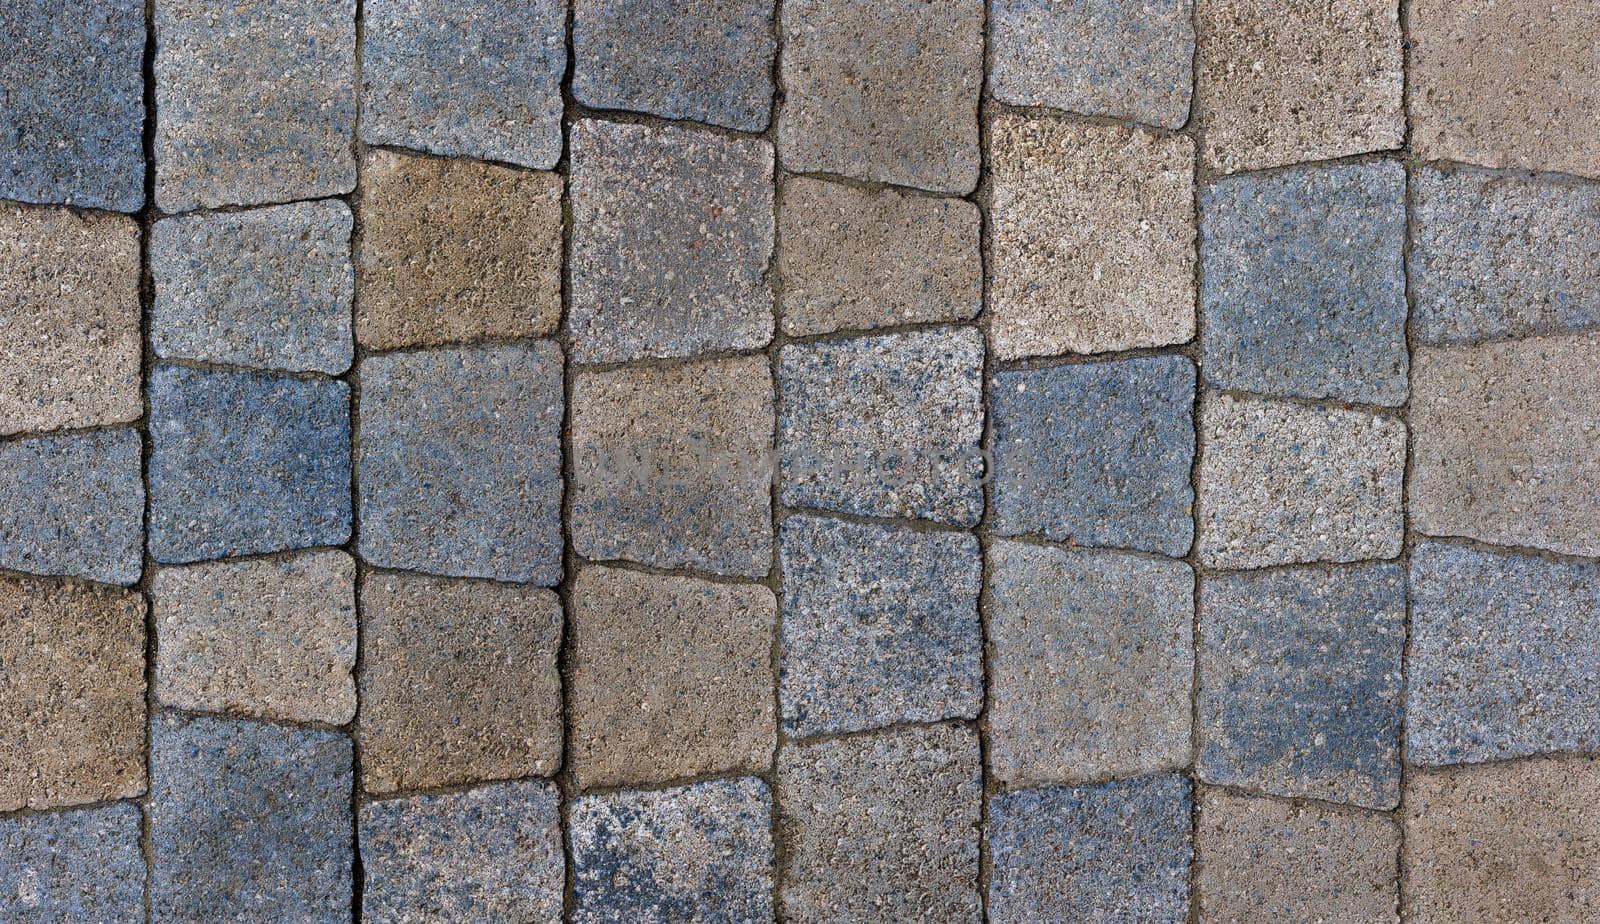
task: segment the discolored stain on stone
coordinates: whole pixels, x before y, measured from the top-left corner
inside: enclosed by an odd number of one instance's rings
[[[141,474],[141,438],[136,430],[116,429],[69,435],[22,439],[0,443],[0,568],[33,573],[82,577],[107,583],[131,585],[139,580],[142,568],[145,494]]]
[[[140,924],[145,920],[144,901],[145,866],[140,844],[141,813],[135,804],[121,803],[97,808],[66,812],[18,816],[0,820],[0,897],[9,920],[25,924],[80,924],[89,920],[98,924]]]

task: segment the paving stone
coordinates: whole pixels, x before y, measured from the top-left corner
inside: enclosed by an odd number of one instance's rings
[[[1191,783],[1181,775],[1162,775],[1081,787],[1056,787],[1010,791],[992,797],[989,815],[989,841],[993,870],[989,887],[988,918],[998,924],[1044,921],[1106,922],[1119,921],[1170,922],[1188,921],[1191,805]]]
[[[990,208],[991,334],[993,347],[1002,359],[1066,353],[1091,353],[1182,343],[1194,337],[1195,267],[1194,162],[1192,142],[1185,135],[1163,135],[1132,127],[1081,123],[1057,118],[1006,115],[994,119],[989,138],[992,204]]]
[[[784,747],[777,762],[780,841],[786,845],[780,891],[783,919],[790,921],[840,922],[866,920],[980,921],[981,915],[978,887],[981,779],[978,736],[960,724],[908,727]]]
[[[160,562],[173,563],[346,542],[351,530],[349,388],[344,382],[303,380],[286,376],[159,366],[150,375],[150,553]]]
[[[122,803],[87,810],[12,817],[0,820],[0,900],[8,909],[8,920],[30,924],[76,924],[90,920],[102,924],[138,924],[145,920],[143,903],[145,870],[140,844],[141,813],[135,804]]]
[[[0,85],[10,89],[0,103],[0,135],[8,141],[0,157],[0,198],[134,212],[144,205],[144,158],[143,154],[145,6],[133,0],[12,0],[0,13],[0,46],[8,50],[0,66]]]
[[[1197,711],[1200,727],[1197,773],[1208,782],[1248,788],[1282,796],[1300,796],[1384,809],[1395,807],[1400,788],[1401,663],[1406,634],[1406,581],[1397,564],[1380,563],[1212,575],[1202,579],[1200,590]]]
[[[369,0],[363,7],[361,138],[366,142],[419,149],[442,155],[501,161],[542,169],[554,167],[562,152],[562,103],[560,85],[566,66],[566,4],[561,0],[542,0],[510,4],[496,0]]]
[[[594,560],[628,559],[656,567],[691,568],[751,578],[765,577],[771,567],[771,496],[773,428],[772,379],[765,356],[694,362],[665,368],[633,368],[576,375],[573,386],[570,431],[574,476],[569,527],[575,552]]]
[[[1208,383],[1221,388],[1392,406],[1404,403],[1407,394],[1406,281],[1403,255],[1406,234],[1405,173],[1397,162],[1380,162],[1329,167],[1297,167],[1282,172],[1229,177],[1202,191],[1202,364]]]
[[[984,4],[978,0],[889,0],[879,3],[859,3],[852,0],[786,0],[781,10],[782,47],[780,66],[784,100],[778,119],[777,138],[786,170],[794,172],[822,172],[955,194],[971,193],[978,183],[980,169],[978,107],[983,71]]]
[[[373,793],[553,774],[562,763],[561,684],[556,665],[563,623],[559,601],[548,589],[397,573],[368,573],[362,580],[363,643],[360,729],[364,788]]]
[[[919,196],[887,187],[873,190],[803,177],[785,180],[779,212],[781,296],[784,331],[792,337],[907,324],[971,320],[981,308],[980,213],[972,203],[959,199]]]
[[[1600,332],[1467,347],[1423,348],[1416,352],[1410,420],[1415,433],[1409,508],[1414,529],[1440,536],[1466,536],[1499,544],[1533,546],[1576,555],[1600,556],[1600,456],[1594,449],[1600,434],[1600,409],[1593,398],[1600,389]]]
[[[1121,118],[1174,129],[1184,126],[1189,114],[1195,41],[1192,20],[1192,0],[1145,0],[1132,4],[1109,0],[1062,4],[1041,0],[998,0],[993,4],[989,26],[991,47],[990,90],[996,99],[1013,105],[1050,107],[1083,114]]]
[[[1285,3],[1262,3],[1257,0],[1195,0],[1195,22],[1198,45],[1195,97],[1207,166],[1228,173],[1400,148],[1404,139],[1402,38],[1397,5],[1393,0],[1291,0]]]
[[[1340,562],[1399,556],[1402,540],[1402,481],[1406,455],[1406,425],[1397,419],[1358,411],[1313,407],[1260,399],[1208,394],[1201,412],[1202,450],[1198,467],[1199,557],[1205,567],[1237,569],[1298,562],[1329,561]]]
[[[0,623],[7,627],[0,640],[0,724],[8,730],[0,749],[0,811],[65,806],[140,795],[145,789],[144,742],[145,700],[145,603],[137,592],[34,578],[0,577]]]
[[[981,335],[974,328],[956,327],[783,347],[777,373],[782,401],[779,425],[784,504],[817,507],[864,515],[914,517],[963,526],[976,526],[982,512],[982,371],[984,348]]]
[[[131,422],[142,415],[140,392],[139,226],[121,216],[85,215],[62,209],[0,207],[0,302],[6,309],[0,316],[0,434]]]
[[[15,440],[0,444],[0,568],[36,573],[77,576],[108,583],[130,585],[139,581],[142,565],[144,490],[141,478],[141,441],[137,430],[117,429],[71,435]]]
[[[559,921],[561,917],[565,871],[560,822],[560,791],[550,782],[515,782],[459,792],[369,803],[360,808],[359,821],[363,873],[362,916],[366,921],[431,921],[472,920],[500,924]]]
[[[156,126],[154,149],[156,204],[167,213],[227,205],[277,202],[348,193],[355,187],[355,0],[249,0],[225,5],[203,0],[155,0],[156,53],[154,63]]]
[[[784,607],[780,693],[786,732],[800,736],[863,730],[901,722],[977,717],[983,701],[983,633],[978,611],[982,561],[977,539],[968,533],[924,531],[900,526],[863,525],[804,515],[786,518],[781,531]]]
[[[157,642],[155,680],[157,699],[164,705],[190,710],[221,712],[272,719],[343,724],[355,716],[356,698],[352,676],[357,646],[354,561],[343,552],[331,550],[273,559],[210,563],[157,570],[151,586]]]
[[[353,354],[350,319],[354,280],[350,257],[352,214],[343,201],[325,200],[237,212],[207,214],[165,220],[155,223],[149,248],[156,293],[151,320],[151,342],[156,355],[270,369],[338,375],[349,368]],[[368,235],[374,222],[368,217]]]
[[[150,722],[152,791],[148,808],[152,859],[151,920],[156,922],[291,921],[313,924],[349,921],[352,884],[351,741],[343,733],[210,718],[187,719],[161,714]]]
[[[362,558],[375,565],[441,574],[553,585],[562,579],[560,509],[562,490],[560,434],[563,411],[563,360],[559,346],[547,341],[530,344],[436,350],[368,357],[361,363],[361,449],[358,464],[361,528],[359,544]]]
[[[775,49],[773,33],[773,0],[696,0],[686,3],[657,0],[575,0],[573,14],[574,96],[585,105],[603,109],[639,110],[673,119],[693,120],[757,133],[767,129],[773,96],[772,65]]]
[[[568,319],[575,359],[586,362],[612,362],[648,357],[683,357],[711,351],[761,348],[771,340],[773,296],[765,278],[773,247],[773,151],[767,141],[722,136],[698,130],[583,120],[573,125],[571,145],[572,254],[569,263],[571,286]]]
[[[1039,535],[1083,545],[1131,548],[1182,557],[1193,540],[1191,469],[1195,452],[1193,413],[1196,374],[1193,363],[1184,357],[1165,356],[999,373],[992,380],[994,530],[1005,535]]]
[[[622,921],[688,921],[723,922],[772,920],[773,850],[771,834],[772,797],[764,781],[748,777],[731,780],[716,780],[665,790],[578,797],[572,804],[569,828],[574,872],[575,906],[571,920],[580,924]]]
[[[777,612],[773,592],[762,585],[734,585],[585,565],[571,588],[573,632],[567,691],[572,733],[571,767],[580,786],[638,785],[733,771],[764,772],[770,765],[776,738],[772,654]]]
[[[1191,693],[1193,670],[1194,575],[1186,563],[1124,553],[1064,550],[1001,540],[990,546],[988,599],[990,683],[988,760],[994,778],[1011,785],[1088,781],[1175,769],[1190,763]]]

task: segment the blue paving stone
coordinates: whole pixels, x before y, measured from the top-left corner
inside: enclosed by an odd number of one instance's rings
[[[450,576],[491,578],[550,586],[562,578],[560,510],[562,491],[560,433],[563,416],[563,361],[559,346],[547,341],[526,345],[432,350],[370,357],[361,364],[360,551],[369,563]]]
[[[77,576],[108,583],[131,585],[139,580],[142,564],[144,491],[141,476],[141,440],[136,430],[124,429],[0,442],[0,568],[41,574]]]
[[[1408,759],[1421,764],[1455,764],[1507,759],[1547,752],[1600,751],[1600,566],[1591,563],[1557,562],[1532,556],[1424,542],[1415,547],[1411,560],[1412,630],[1408,660],[1407,729]]]
[[[144,920],[144,860],[139,842],[141,817],[138,807],[127,802],[92,809],[13,817],[0,820],[0,919],[21,924],[135,924]]]
[[[1399,406],[1407,396],[1406,300],[1402,252],[1405,234],[1404,171],[1398,164],[1387,162],[1330,167],[1307,167],[1223,179],[1201,192],[1201,297],[1203,372],[1212,385],[1264,394]]]
[[[150,549],[157,561],[176,563],[301,547],[342,544],[348,537],[351,525],[349,388],[343,382],[306,380],[258,373],[213,371],[161,365],[151,374],[148,389],[152,451],[149,469],[151,500]]]
[[[1205,578],[1201,583],[1198,715],[1201,727],[1197,771],[1207,782],[1244,787],[1280,796],[1307,797],[1385,809],[1394,808],[1399,798],[1400,671],[1405,632],[1405,576],[1397,564],[1369,564],[1236,573]]]
[[[220,921],[293,922],[311,924],[349,922],[352,885],[352,746],[345,734],[215,718],[189,719],[162,714],[152,721],[150,819],[153,866],[151,885],[152,921],[156,924],[205,924]]]
[[[566,68],[566,6],[562,0],[368,0],[363,7],[361,136],[367,143],[396,145],[446,155],[508,162],[535,168],[553,168],[562,151],[560,83]]]
[[[1032,924],[1040,921],[1175,923],[1188,921],[1189,871],[1193,853],[1191,841],[1191,783],[1181,775],[1159,775],[1089,786],[1015,790],[994,796],[989,808],[991,872],[988,915],[995,924]]]
[[[1006,535],[1041,535],[1082,545],[1132,548],[1182,557],[1193,539],[1191,470],[1195,449],[1193,414],[1195,375],[1193,363],[1182,357],[1166,356],[997,374],[992,387],[995,530]]]

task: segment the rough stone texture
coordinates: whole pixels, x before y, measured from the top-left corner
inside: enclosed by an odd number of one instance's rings
[[[562,489],[560,431],[563,414],[563,361],[560,348],[550,341],[531,344],[434,350],[369,357],[361,363],[361,449],[357,465],[360,493],[360,551],[365,560],[376,565],[451,575],[555,585],[562,577],[560,518]]]
[[[1382,814],[1336,810],[1314,803],[1298,803],[1239,795],[1207,788],[1201,798],[1196,837],[1196,905],[1201,924],[1285,921],[1310,922],[1398,922],[1399,827],[1391,817]]]
[[[0,434],[121,423],[136,420],[142,413],[140,386],[139,226],[133,221],[117,216],[79,214],[64,209],[0,207],[0,353]]]
[[[399,573],[368,573],[362,581],[363,644],[360,727],[363,785],[370,793],[553,774],[562,763],[561,686],[556,664],[563,623],[559,600],[549,590],[481,581],[452,580]]]
[[[1403,889],[1409,921],[1436,924],[1470,921],[1574,922],[1595,920],[1600,914],[1600,893],[1593,874],[1600,861],[1600,814],[1593,810],[1600,797],[1600,762],[1587,758],[1562,760],[1544,759],[1495,764],[1452,771],[1408,775],[1403,856]]]
[[[964,200],[913,195],[888,187],[873,190],[797,176],[784,182],[778,228],[782,242],[777,265],[782,281],[783,330],[792,337],[918,323],[971,320],[981,309],[980,215],[976,206]]]
[[[151,239],[151,271],[155,281],[155,300],[151,318],[151,343],[158,356],[300,372],[314,371],[337,375],[349,368],[353,355],[350,314],[355,280],[350,258],[351,212],[342,201],[326,200],[237,212],[199,215],[156,222]],[[368,235],[375,222],[367,216]]]
[[[0,154],[0,198],[134,212],[144,206],[143,105],[143,59],[145,43],[145,5],[135,0],[11,0],[0,13],[0,44],[7,52],[0,64],[0,84],[9,91],[0,99],[0,134],[7,142]]]
[[[1497,760],[1551,751],[1600,751],[1600,597],[1600,568],[1593,564],[1555,562],[1527,556],[1425,542],[1414,547],[1411,559],[1412,629],[1408,659],[1407,716],[1408,760],[1423,765]]]
[[[174,563],[345,542],[351,532],[349,387],[343,382],[308,380],[249,372],[215,371],[160,365],[149,376],[151,458],[149,463],[150,505],[150,552],[159,562]]]
[[[560,84],[566,67],[566,3],[560,0],[507,3],[502,0],[368,0],[363,7],[361,138],[369,144],[389,144],[441,154],[507,162],[548,170],[558,162],[562,147]]]
[[[569,527],[575,552],[593,560],[629,559],[656,567],[691,568],[754,578],[764,577],[771,568],[772,529],[770,492],[773,437],[772,378],[765,356],[690,363],[666,368],[635,368],[576,375],[570,429],[574,480]]]
[[[145,602],[139,593],[43,579],[2,577],[0,581],[0,666],[0,726],[8,730],[0,746],[0,811],[63,806],[141,795],[145,786],[144,747],[145,697]]]
[[[810,516],[792,516],[783,523],[780,547],[784,594],[783,638],[780,687],[785,730],[796,736],[863,730],[900,722],[976,717],[983,702],[983,634],[978,611],[982,562],[977,539],[968,533],[923,531],[897,526],[864,525]]]
[[[1107,363],[1083,364],[997,374],[991,382],[994,530],[1006,535],[1039,535],[1083,545],[1129,548],[1183,556],[1193,540],[1191,468],[1195,452],[1193,413],[1196,374],[1193,363],[1184,357],[1162,356]]]
[[[980,921],[978,825],[981,793],[978,736],[960,724],[910,727],[786,747],[780,752],[777,769],[780,838],[785,845],[780,900],[785,921],[840,922],[868,920]]]
[[[817,507],[864,515],[914,517],[963,526],[975,526],[982,515],[982,369],[984,350],[981,334],[973,328],[958,327],[783,347],[779,360],[782,501],[790,506]]]
[[[573,15],[574,74],[572,91],[577,99],[589,107],[643,111],[673,119],[694,120],[758,133],[767,129],[773,96],[772,65],[775,49],[772,30],[773,0],[575,0]]]
[[[1300,167],[1272,174],[1251,174],[1224,179],[1202,191],[1202,367],[1209,385],[1270,394],[1396,406],[1407,396],[1406,281],[1403,255],[1406,234],[1405,173],[1399,163],[1381,162],[1330,167]]]
[[[224,712],[270,719],[344,724],[354,716],[357,696],[351,674],[356,659],[357,635],[353,560],[341,551],[321,551],[274,559],[211,563],[157,570],[151,586],[157,639],[155,681],[157,699],[164,705],[198,711]]]
[[[1399,554],[1402,541],[1402,480],[1406,454],[1406,427],[1400,420],[1357,411],[1310,407],[1283,402],[1208,394],[1201,412],[1202,451],[1198,467],[1199,556],[1209,568],[1251,568],[1284,563],[1392,558]]]
[[[355,187],[355,0],[257,0],[220,4],[207,0],[156,0],[154,12],[156,52],[154,61],[156,124],[154,149],[157,205],[168,214],[200,207],[277,202],[348,193]]]
[[[1414,529],[1433,535],[1470,537],[1499,544],[1533,546],[1578,555],[1600,556],[1600,452],[1600,407],[1594,399],[1600,388],[1600,332],[1580,335],[1486,344],[1481,346],[1418,349],[1416,356],[1410,420],[1415,433],[1409,508]]]
[[[1600,129],[1589,115],[1600,109],[1600,58],[1594,50],[1600,39],[1600,10],[1593,0],[1508,0],[1421,0],[1408,6],[1411,87],[1410,100],[1414,151],[1424,158],[1455,160],[1495,167],[1522,167],[1600,177]]]
[[[1079,782],[1178,769],[1190,762],[1191,694],[1193,667],[1194,576],[1188,564],[1123,553],[1063,550],[1001,540],[991,546],[988,597],[990,680],[988,760],[994,778],[1011,785]]]
[[[557,175],[460,160],[408,155],[379,150],[367,154],[361,191],[363,228],[360,250],[361,297],[355,322],[357,338],[371,350],[484,339],[544,336],[559,324],[561,305],[562,223],[562,179]]]
[[[1089,115],[1122,118],[1174,129],[1183,127],[1189,116],[1195,38],[1192,23],[1192,0],[1141,0],[1135,3],[1109,0],[1053,4],[1050,0],[996,0],[989,23],[991,49],[990,92],[1002,102],[1026,106],[1045,106]]]
[[[887,0],[874,4],[853,0],[786,0],[782,8],[781,84],[786,92],[777,125],[778,145],[787,171],[823,172],[956,194],[970,193],[978,183],[980,170],[978,104],[983,72],[984,4],[979,0]]]
[[[1406,635],[1406,581],[1400,566],[1385,563],[1206,576],[1200,587],[1197,716],[1200,724],[1197,773],[1208,782],[1244,787],[1282,796],[1301,796],[1384,809],[1394,808],[1400,793],[1401,664]]]
[[[560,921],[565,872],[560,821],[560,791],[550,782],[518,782],[483,787],[467,791],[371,803],[361,806],[359,828],[364,880],[361,912],[365,921],[402,922],[443,922],[467,920],[499,924]]]
[[[1600,187],[1549,178],[1471,170],[1441,171],[1423,167],[1413,174],[1415,239],[1410,270],[1414,302],[1413,331],[1421,343],[1434,344],[1494,337],[1547,334],[1600,324]]]
[[[25,924],[143,924],[145,866],[139,843],[141,818],[137,805],[125,803],[79,811],[13,817],[0,820],[0,902],[7,910],[8,920]]]
[[[673,789],[580,797],[573,801],[569,826],[574,872],[575,907],[571,919],[576,924],[629,921],[734,922],[772,920],[772,880],[771,795],[764,781],[748,778],[710,781]]]
[[[1181,775],[1161,775],[1075,788],[1061,787],[1013,791],[993,796],[989,814],[992,872],[989,890],[989,919],[997,924],[1030,924],[1041,921],[1108,922],[1136,921],[1151,924],[1179,924],[1188,920],[1189,870],[1193,852],[1190,839],[1191,783]]]
[[[567,321],[576,360],[586,362],[624,361],[645,357],[683,357],[711,351],[761,348],[771,340],[773,296],[765,277],[773,246],[773,151],[766,141],[721,136],[698,130],[584,120],[574,124],[571,143],[571,195],[573,214],[570,305]]]
[[[77,576],[108,583],[128,585],[138,582],[142,567],[144,489],[141,479],[141,441],[137,430],[123,429],[0,442],[0,568],[36,573]]]
[[[1089,124],[1050,117],[1001,116],[993,121],[989,138],[991,173],[991,344],[1002,359],[1066,353],[1091,353],[1182,343],[1194,337],[1195,216],[1193,143],[1185,135],[1163,135],[1124,126]]]
[[[1266,4],[1256,0],[1195,0],[1195,21],[1198,44],[1195,100],[1204,141],[1203,156],[1208,167],[1228,173],[1400,148],[1404,139],[1402,35],[1395,0],[1292,0]]]
[[[186,719],[160,714],[151,722],[152,786],[148,811],[153,869],[150,898],[154,922],[291,921],[319,924],[349,921],[352,884],[351,741],[342,733],[209,718]]]
[[[580,571],[571,591],[573,633],[568,682],[572,751],[570,764],[579,785],[586,787],[643,784],[733,771],[764,772],[770,765],[776,737],[772,660],[777,611],[772,591],[762,585],[730,585],[689,578],[661,576],[588,565]]]

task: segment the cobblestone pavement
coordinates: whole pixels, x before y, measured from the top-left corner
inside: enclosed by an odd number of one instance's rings
[[[0,921],[10,922],[1272,922],[1598,922],[1600,905],[1600,0],[11,0],[0,6],[0,748]]]

